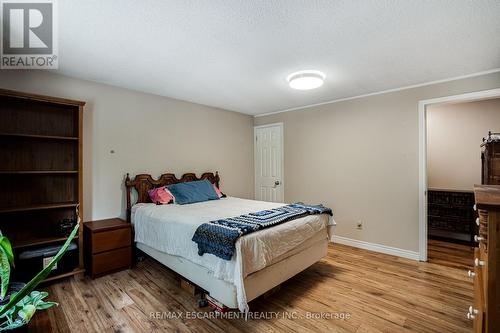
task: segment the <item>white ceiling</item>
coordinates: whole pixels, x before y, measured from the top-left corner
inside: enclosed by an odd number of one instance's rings
[[[344,1],[282,0],[278,1],[220,0],[137,1],[127,0],[59,0],[59,72],[66,75],[255,115],[416,84],[500,68],[500,0],[405,0],[348,0]],[[293,71],[315,68],[327,74],[325,86],[313,91],[298,91],[289,89],[285,77]]]

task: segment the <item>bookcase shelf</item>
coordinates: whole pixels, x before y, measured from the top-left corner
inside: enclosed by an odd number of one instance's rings
[[[0,208],[0,213],[5,213],[20,212],[25,211],[38,210],[57,209],[62,208],[77,207],[79,203],[71,202],[67,202],[63,203],[57,203],[37,204],[24,206],[14,207]]]
[[[85,270],[82,268],[77,268],[69,272],[52,276],[50,276],[41,282],[44,283],[45,283],[71,276],[78,274],[84,273]]]
[[[83,185],[82,172],[82,119],[84,102],[52,97],[23,93],[0,89],[0,148],[0,188],[0,231],[12,241],[17,269],[22,272],[23,262],[18,256],[22,251],[50,245],[62,244],[67,238],[61,236],[60,224],[69,221],[81,221]],[[46,282],[83,272],[83,225],[74,241],[78,247],[78,265],[73,269],[48,278]]]
[[[40,238],[26,239],[19,241],[14,241],[12,244],[13,249],[17,249],[31,247],[35,246],[52,244],[59,243],[63,243],[66,239],[66,237],[46,237],[44,238]],[[77,235],[74,239],[75,241],[79,239]]]
[[[77,137],[55,136],[47,135],[45,135],[25,134],[21,133],[12,133],[0,132],[0,136],[7,137],[16,137],[20,138],[37,139],[59,140],[73,140],[77,141],[80,139]]]
[[[79,170],[0,170],[0,175],[16,175],[21,174],[21,175],[25,174],[27,175],[31,174],[35,175],[40,174],[78,174]]]

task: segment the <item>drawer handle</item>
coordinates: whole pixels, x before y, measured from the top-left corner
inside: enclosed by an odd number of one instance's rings
[[[474,263],[475,266],[484,266],[485,262],[482,260],[477,259],[479,258],[475,258]]]
[[[484,237],[483,237],[476,235],[474,237],[475,242],[479,242],[484,240]]]
[[[481,225],[480,224],[480,219],[478,218],[476,218],[476,222],[475,220],[477,226]]]
[[[476,273],[471,271],[472,270],[468,270],[468,276],[472,278],[476,276]]]
[[[467,319],[472,320],[473,320],[477,317],[476,316],[479,312],[478,310],[473,308],[473,306],[470,306],[468,310],[467,317]]]

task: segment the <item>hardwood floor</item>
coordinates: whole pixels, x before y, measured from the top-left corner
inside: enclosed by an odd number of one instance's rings
[[[467,245],[457,244],[438,240],[428,239],[428,262],[437,264],[449,267],[458,268],[466,271],[472,268],[474,251],[472,246]]]
[[[60,306],[44,312],[38,312],[29,328],[34,332],[158,332],[162,331],[195,332],[365,332],[471,332],[471,322],[466,319],[467,307],[472,303],[472,282],[466,275],[463,267],[448,267],[435,263],[423,263],[336,244],[330,245],[328,256],[308,269],[283,284],[277,292],[267,297],[262,297],[250,303],[250,310],[263,315],[267,311],[276,314],[267,319],[253,319],[187,318],[199,310],[198,317],[212,315],[210,308],[198,309],[195,298],[181,290],[174,274],[151,259],[145,260],[132,269],[103,277],[95,280],[79,277],[70,278],[46,288],[50,293],[49,299],[60,302]],[[181,318],[156,318],[149,313],[178,312]],[[342,319],[334,317],[347,313],[350,318]]]

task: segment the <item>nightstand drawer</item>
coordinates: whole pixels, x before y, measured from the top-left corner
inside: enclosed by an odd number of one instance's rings
[[[132,230],[130,224],[118,218],[95,221],[91,221],[84,223],[84,232],[85,254],[84,260],[87,272],[92,278],[123,269],[131,267],[132,258]]]
[[[96,276],[104,274],[108,272],[115,271],[120,269],[129,268],[131,264],[131,246],[123,248],[114,250],[102,253],[92,255],[92,275]]]
[[[123,228],[119,229],[110,231],[94,233],[92,237],[92,253],[95,254],[119,248],[126,247],[131,245],[131,228]]]

